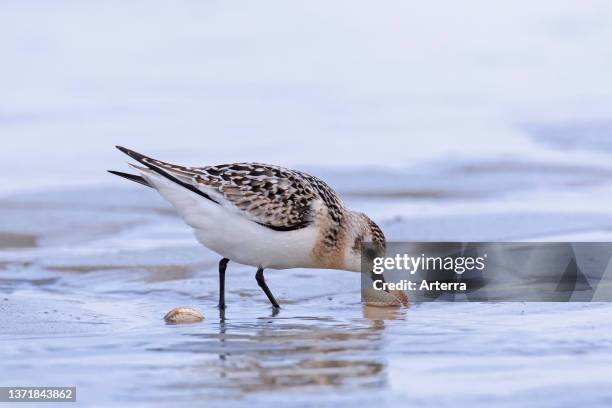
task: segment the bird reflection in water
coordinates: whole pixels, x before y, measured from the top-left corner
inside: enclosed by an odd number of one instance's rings
[[[385,322],[405,318],[406,312],[405,308],[386,308],[363,306],[362,315],[349,320],[337,320],[332,317],[296,316],[287,317],[275,315],[250,320],[228,318],[224,310],[220,312],[217,332],[199,333],[184,333],[188,337],[168,350],[190,352],[197,355],[190,370],[194,374],[188,383],[182,382],[180,388],[198,387],[200,392],[212,395],[223,391],[224,397],[265,390],[312,388],[384,388],[387,382],[382,338],[384,333]]]

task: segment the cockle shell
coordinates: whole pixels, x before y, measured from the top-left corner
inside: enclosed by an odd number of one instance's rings
[[[204,319],[204,315],[199,311],[193,308],[189,307],[176,307],[171,310],[164,316],[164,320],[168,323],[173,324],[190,323],[194,323],[202,321]]]
[[[386,291],[376,290],[370,287],[362,289],[362,301],[368,306],[386,307],[407,306],[410,304],[407,296],[404,291],[396,290]]]

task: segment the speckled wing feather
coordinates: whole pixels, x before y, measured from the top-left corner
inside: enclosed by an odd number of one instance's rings
[[[161,174],[166,173],[172,179],[190,189],[194,188],[216,203],[240,214],[253,221],[276,230],[286,231],[304,228],[312,222],[311,208],[314,201],[320,200],[330,209],[329,214],[333,220],[341,212],[333,210],[342,208],[342,204],[336,193],[323,181],[311,175],[277,166],[255,163],[239,163],[202,167],[184,167],[149,158],[127,149],[120,148],[127,154]]]

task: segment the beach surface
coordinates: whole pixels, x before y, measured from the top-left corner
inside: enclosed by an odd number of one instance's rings
[[[217,309],[217,263],[220,257],[197,244],[189,229],[154,191],[117,179],[116,186],[6,195],[0,203],[0,349],[3,360],[0,384],[76,386],[78,402],[88,406],[128,405],[189,406],[204,400],[208,406],[268,406],[272,403],[296,405],[353,406],[358,403],[434,406],[477,406],[524,404],[543,406],[566,404],[606,405],[611,399],[609,367],[612,363],[612,304],[600,303],[424,303],[405,308],[371,308],[360,304],[360,276],[352,272],[298,269],[267,272],[267,281],[283,307],[276,316],[256,283],[253,268],[230,262],[227,275],[227,309],[224,320]],[[612,230],[612,216],[604,204],[568,205],[611,189],[611,183],[587,183],[585,189],[519,188],[502,194],[482,181],[478,171],[460,179],[481,193],[467,199],[445,176],[433,196],[408,182],[400,189],[375,196],[376,186],[343,184],[344,172],[323,174],[337,186],[352,207],[368,212],[379,222],[390,240],[608,240]],[[177,306],[194,306],[206,315],[202,323],[170,326],[163,321],[164,313]],[[561,169],[546,174],[562,185],[576,174]],[[510,186],[526,175],[504,169],[505,180]]]
[[[611,2],[547,1],[502,3],[321,2],[285,3],[155,2],[1,2],[0,20],[0,112],[0,386],[76,386],[79,406],[254,406],[483,406],[610,406],[612,402],[612,304],[601,303],[426,303],[400,309],[366,308],[360,302],[360,276],[352,272],[298,269],[266,272],[266,280],[283,307],[275,316],[255,280],[253,267],[229,263],[225,320],[216,308],[218,256],[197,244],[190,230],[155,192],[105,173],[107,169],[126,171],[126,157],[112,147],[119,144],[162,160],[194,166],[243,161],[265,162],[308,171],[334,186],[351,208],[368,213],[392,241],[612,241],[612,115]],[[177,306],[196,307],[206,320],[192,325],[166,325],[162,316]]]

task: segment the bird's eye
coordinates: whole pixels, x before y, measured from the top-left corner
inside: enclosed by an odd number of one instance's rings
[[[355,238],[354,243],[352,247],[353,252],[357,253],[361,252],[362,242],[363,244],[363,239],[361,236],[357,236],[359,237]]]
[[[373,248],[369,246],[368,245],[365,249],[364,255],[367,260],[373,260],[377,255],[377,251]]]

